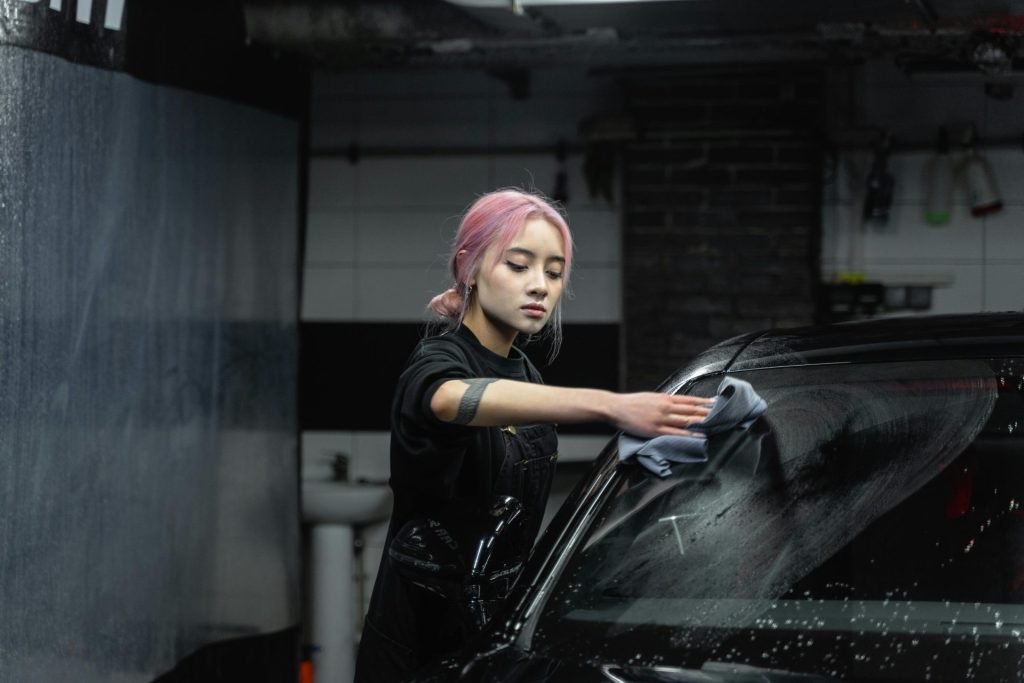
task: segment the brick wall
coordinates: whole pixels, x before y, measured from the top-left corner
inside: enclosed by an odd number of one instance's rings
[[[643,72],[626,84],[626,105],[641,134],[625,147],[623,264],[626,385],[632,389],[650,388],[706,347],[736,334],[771,326],[793,326],[813,322],[815,290],[820,271],[822,78],[818,72],[768,71],[753,73],[748,69],[741,73],[714,70]]]

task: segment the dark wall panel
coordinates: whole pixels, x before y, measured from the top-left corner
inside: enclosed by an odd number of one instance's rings
[[[302,430],[390,430],[390,406],[397,379],[408,357],[424,332],[423,325],[412,323],[322,323],[308,322],[301,325],[301,367],[300,372],[301,422]],[[619,361],[618,347],[619,326],[612,324],[566,324],[563,329],[564,339],[560,355],[549,365],[547,359],[547,347],[540,343],[527,345],[524,349],[543,375],[546,383],[554,385],[617,389]],[[560,425],[561,433],[611,433],[602,425]]]

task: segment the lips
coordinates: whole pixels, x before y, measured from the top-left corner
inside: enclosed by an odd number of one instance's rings
[[[529,304],[521,307],[525,314],[531,317],[543,317],[546,313],[546,308],[539,304]]]

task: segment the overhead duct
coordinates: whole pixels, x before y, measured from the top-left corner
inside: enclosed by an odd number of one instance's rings
[[[455,39],[483,39],[496,37],[499,32],[474,18],[457,7],[442,0],[334,0],[330,2],[279,2],[258,0],[244,5],[247,36],[254,43],[302,53],[319,63],[342,65],[346,62],[404,61],[410,53],[434,43]]]
[[[807,0],[793,0],[767,5],[761,0],[670,1],[629,2],[617,1],[572,2],[549,0],[312,0],[246,0],[245,13],[248,36],[251,42],[302,55],[320,68],[344,68],[356,66],[450,66],[495,69],[542,67],[554,63],[605,66],[847,61],[889,54],[911,69],[951,68],[1012,71],[1016,44],[1007,44],[1002,51],[966,43],[975,32],[984,30],[1016,38],[1024,33],[1024,0],[1014,0],[1011,9],[1001,0],[910,0],[881,3],[876,0],[854,0],[838,4]]]

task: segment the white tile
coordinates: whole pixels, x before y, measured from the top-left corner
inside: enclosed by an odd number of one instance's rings
[[[373,264],[415,264],[446,269],[452,243],[461,217],[457,212],[427,208],[414,210],[393,209],[389,210],[369,209],[359,212],[356,257],[360,264],[367,266]]]
[[[563,300],[563,323],[617,323],[622,321],[621,304],[621,270],[617,267],[589,267],[582,265],[578,268],[574,268],[571,281],[572,298]]]
[[[870,169],[872,156],[870,151],[853,150],[844,152],[838,156],[835,166],[835,175],[825,189],[826,196],[834,196],[836,201],[845,203],[852,202],[862,203],[865,187],[864,183]]]
[[[383,547],[385,543],[387,534],[388,526],[387,522],[378,522],[365,525],[361,528],[362,535],[365,543],[370,546],[374,546]]]
[[[349,431],[304,431],[301,435],[301,463],[302,479],[330,480],[334,478],[333,462],[336,454],[345,454],[349,456],[351,473],[354,438],[354,433]]]
[[[310,162],[309,174],[308,203],[309,211],[312,212],[353,206],[357,200],[355,179],[357,166],[345,159],[327,158],[313,158]]]
[[[596,113],[590,97],[536,97],[524,100],[506,100],[496,103],[493,114],[495,140],[502,144],[555,145],[563,140],[569,143],[579,140],[579,120]]]
[[[510,187],[519,188],[528,191],[538,191],[547,196],[551,196],[554,191],[558,162],[553,151],[551,155],[497,155],[492,158],[494,181],[494,189]],[[567,155],[566,162],[568,166],[569,160]]]
[[[988,265],[985,270],[985,286],[983,310],[992,311],[1024,311],[1024,260],[1016,264],[1010,264]]]
[[[621,218],[617,211],[585,208],[580,210],[570,209],[569,216],[569,224],[573,234],[576,263],[582,266],[592,265],[616,265],[621,263]]]
[[[351,320],[355,317],[356,307],[356,270],[352,267],[323,267],[307,264],[304,270],[303,296],[301,316],[302,320],[340,321]]]
[[[554,193],[559,165],[553,148],[551,154],[512,155],[496,156],[492,159],[494,174],[494,189],[502,187],[517,187],[527,190],[536,190],[549,197]],[[568,182],[568,200],[565,205],[571,221],[575,211],[584,210],[617,211],[616,207],[611,205],[602,197],[592,197],[584,173],[584,156],[579,153],[567,154],[564,164]],[[617,181],[612,186],[615,193],[619,191]]]
[[[845,269],[849,261],[850,236],[849,225],[856,220],[854,212],[859,216],[859,209],[848,203],[832,203],[822,207],[822,234],[821,255],[823,264],[829,263]]]
[[[927,193],[926,181],[930,157],[928,153],[898,153],[892,155],[889,159],[887,167],[894,179],[893,196],[893,203],[897,205],[903,203],[915,203],[922,204],[926,201]],[[866,180],[867,173],[862,181]]]
[[[884,259],[907,260],[949,260],[963,262],[979,261],[983,255],[984,229],[982,221],[969,215],[966,211],[954,210],[950,223],[939,226],[930,225],[924,219],[922,205],[893,205],[888,224],[883,228],[867,225],[865,231],[865,255],[868,262]]]
[[[919,204],[901,204],[891,207],[888,223],[883,226],[872,224],[864,225],[860,234],[864,260],[868,262],[942,262],[979,263],[983,256],[984,227],[982,221],[969,215],[965,207],[954,207],[952,219],[949,224],[938,226],[929,225],[923,218],[923,207]],[[854,235],[853,230],[861,230],[861,208],[854,204],[842,204],[823,208],[822,258],[844,267],[853,261],[849,252]]]
[[[931,276],[937,281],[949,282],[949,286],[939,287],[933,290],[932,307],[929,312],[934,314],[969,313],[982,311],[983,296],[982,292],[984,267],[980,265],[947,264],[939,265],[901,265],[889,264],[881,265],[868,263],[866,269],[867,279],[893,283],[912,281],[920,282]]]
[[[354,141],[360,146],[402,146],[429,147],[451,145],[484,146],[491,140],[490,105],[487,100],[478,97],[453,96],[439,99],[420,99],[388,100],[376,99],[360,101]]]
[[[354,433],[352,469],[353,478],[363,477],[376,481],[386,481],[390,475],[390,433],[386,431],[359,431]]]
[[[425,158],[417,157],[373,158],[360,161],[357,167],[360,206],[368,209],[386,207],[434,207],[460,214],[479,196],[490,189],[490,165],[485,157],[448,156]]]
[[[431,315],[426,307],[431,298],[451,286],[450,279],[442,265],[436,267],[419,266],[375,267],[358,267],[355,273],[356,289],[355,319],[364,321],[415,322],[430,319]]]
[[[558,442],[559,462],[589,462],[594,460],[601,452],[610,440],[608,436],[575,435],[559,435]]]
[[[985,233],[985,254],[988,261],[1003,259],[1024,259],[1024,206],[1005,206],[1002,211],[984,217]]]
[[[1008,149],[1003,148],[982,149],[981,154],[989,164],[992,170],[996,186],[1005,204],[1010,205],[1024,205],[1024,157],[1019,146]]]
[[[313,264],[354,265],[356,258],[356,235],[355,212],[351,209],[337,209],[339,210],[309,212],[307,219],[306,249],[305,262]]]

